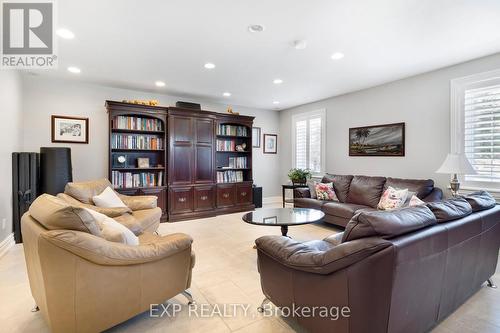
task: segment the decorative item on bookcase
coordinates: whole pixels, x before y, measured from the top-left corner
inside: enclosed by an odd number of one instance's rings
[[[261,144],[261,128],[259,127],[252,127],[252,147],[255,148],[260,148]]]
[[[150,167],[149,158],[137,158],[137,162],[138,168],[148,168]]]
[[[228,106],[227,111],[227,113],[234,115],[239,115],[239,114],[238,112],[234,112],[231,106]]]
[[[263,153],[268,154],[277,154],[277,135],[273,134],[264,134],[264,138]]]
[[[246,143],[243,143],[239,145],[236,145],[236,151],[241,152],[247,151],[245,150],[246,148]]]
[[[159,101],[157,100],[125,100],[121,101],[124,103],[137,104],[142,105],[155,106],[159,105]]]
[[[128,165],[127,160],[127,156],[125,155],[113,155],[113,162],[112,167],[115,168],[127,168]]]

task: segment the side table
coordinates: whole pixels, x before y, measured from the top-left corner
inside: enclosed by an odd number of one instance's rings
[[[305,184],[283,184],[282,187],[282,204],[283,208],[285,207],[285,203],[293,203],[293,199],[291,200],[286,200],[285,198],[286,190],[289,189],[293,190],[297,188],[304,188],[309,187]],[[293,198],[295,194],[293,191]]]

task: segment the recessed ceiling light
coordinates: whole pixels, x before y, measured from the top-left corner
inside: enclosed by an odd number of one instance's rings
[[[211,69],[215,68],[215,65],[212,63],[207,63],[203,66],[207,69]]]
[[[229,92],[224,92],[223,95],[225,97],[230,97],[231,95],[231,93]]]
[[[273,101],[273,104],[276,105],[280,104],[280,102],[278,101]]]
[[[155,84],[157,87],[164,87],[166,85],[165,82],[161,81],[156,81]]]
[[[63,28],[56,30],[56,34],[60,37],[66,39],[73,39],[75,37],[74,33],[67,29]]]
[[[282,84],[283,82],[283,80],[278,78],[276,79],[274,79],[273,82],[275,84]]]
[[[344,56],[344,54],[340,52],[336,52],[332,54],[331,58],[334,60],[338,60],[343,58]]]
[[[265,27],[261,25],[257,24],[251,24],[253,25],[249,25],[248,28],[249,32],[255,33],[258,32],[263,32],[265,29]]]
[[[294,48],[298,50],[302,50],[306,48],[307,46],[307,41],[303,40],[297,40],[293,42]]]
[[[77,67],[71,66],[66,69],[69,71],[69,72],[77,74],[81,72],[81,70]]]

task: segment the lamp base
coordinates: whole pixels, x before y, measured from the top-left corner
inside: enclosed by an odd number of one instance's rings
[[[450,183],[450,186],[453,198],[454,197],[459,196],[460,183],[458,179],[457,174],[454,174],[453,178]]]

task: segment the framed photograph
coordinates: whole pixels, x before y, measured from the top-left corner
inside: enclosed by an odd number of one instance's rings
[[[270,216],[272,217],[267,217],[263,218],[263,223],[266,224],[277,224],[278,220],[277,216]]]
[[[89,118],[72,117],[68,116],[62,116],[52,115],[51,120],[51,138],[53,143],[81,143],[88,144],[89,128]]]
[[[138,169],[139,168],[149,168],[150,166],[149,162],[149,158],[137,158]]]
[[[273,134],[264,134],[264,138],[263,153],[268,154],[277,154],[277,135]]]
[[[252,127],[252,147],[255,148],[260,148],[261,146],[261,128],[259,127]]]
[[[405,156],[405,123],[393,123],[393,124],[359,127],[349,129],[349,156]]]

